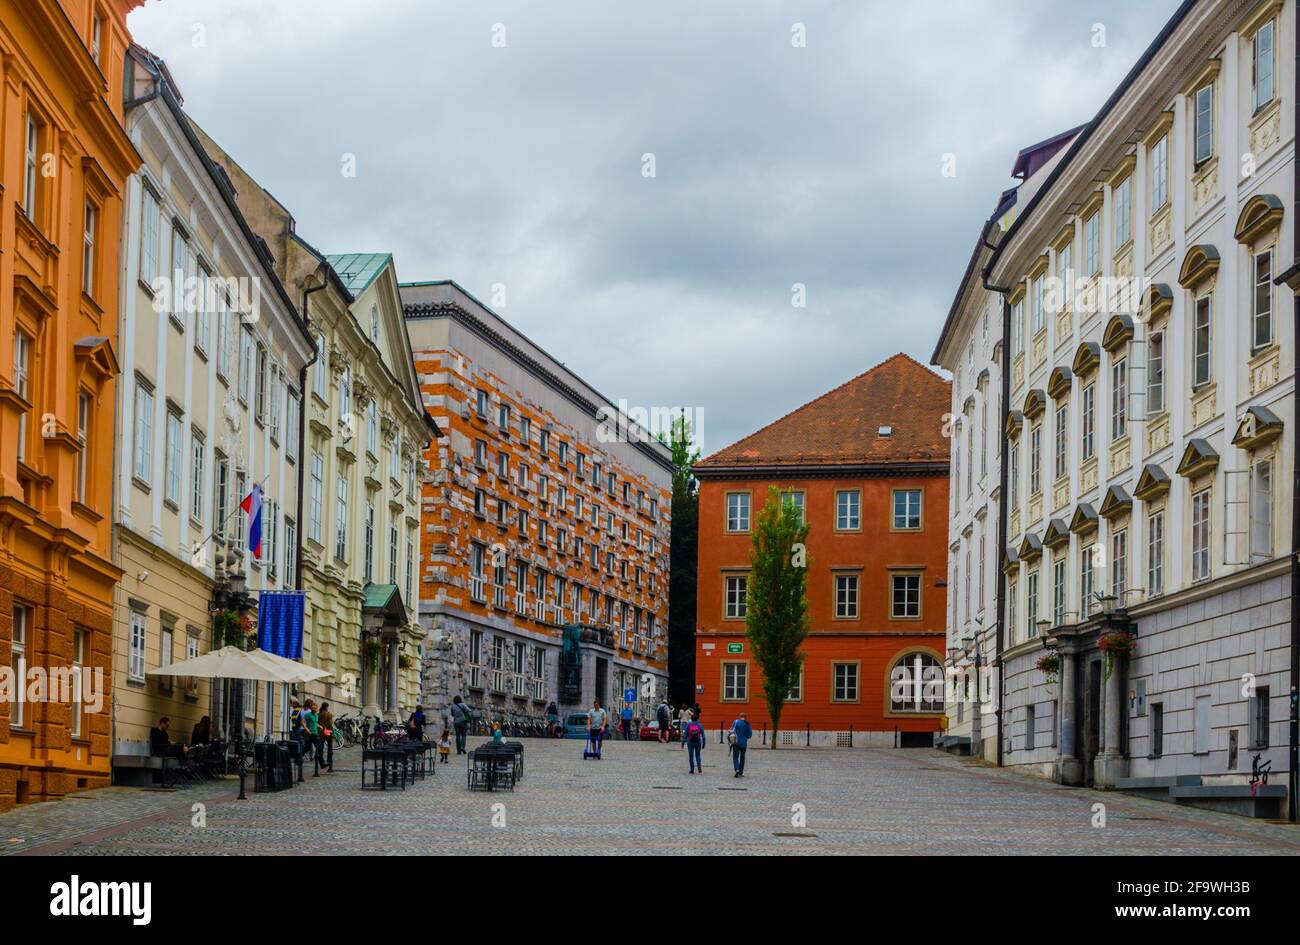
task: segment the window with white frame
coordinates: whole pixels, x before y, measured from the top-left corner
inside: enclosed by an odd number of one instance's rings
[[[27,660],[27,652],[32,610],[24,605],[14,604],[12,612],[13,620],[10,651],[10,666],[11,672],[9,724],[11,728],[22,728],[25,720],[24,712],[25,698],[19,698],[25,687]]]
[[[1068,450],[1068,405],[1062,401],[1057,407],[1055,414],[1054,432],[1055,444],[1055,467],[1054,472],[1056,480],[1060,480],[1067,476],[1069,471]]]
[[[38,201],[40,197],[41,162],[43,153],[42,140],[44,127],[35,114],[29,111],[26,118],[26,129],[24,167],[24,186],[22,204],[24,215],[34,223],[37,219]]]
[[[1031,428],[1030,439],[1029,462],[1029,484],[1031,497],[1041,494],[1041,479],[1042,429],[1041,424],[1036,424]]]
[[[297,529],[296,522],[287,516],[284,520],[284,567],[285,583],[291,585],[297,581]]]
[[[1252,302],[1252,350],[1257,351],[1271,344],[1273,339],[1272,291],[1272,249],[1254,255],[1254,288]]]
[[[1274,43],[1275,21],[1271,19],[1257,30],[1252,40],[1252,111],[1257,112],[1272,101],[1274,97]]]
[[[893,491],[893,529],[898,530],[917,530],[921,528],[922,522],[922,492],[918,489],[902,489]]]
[[[855,574],[836,574],[834,578],[835,592],[835,617],[839,619],[856,619],[859,615],[858,603],[859,591],[859,576]]]
[[[1013,641],[1018,628],[1018,582],[1015,578],[1008,580],[1007,591],[1007,625]]]
[[[166,418],[165,451],[165,481],[164,499],[177,507],[181,501],[182,459],[182,440],[183,426],[181,418],[177,413],[169,409]]]
[[[1193,387],[1198,388],[1207,384],[1212,380],[1212,312],[1211,297],[1207,295],[1196,299],[1194,306],[1193,333]]]
[[[859,490],[837,490],[836,495],[836,530],[845,531],[850,531],[859,529],[861,525],[861,494]]]
[[[242,403],[247,404],[249,400],[253,375],[254,341],[250,330],[245,325],[240,331],[238,398]]]
[[[1151,195],[1151,211],[1155,212],[1167,204],[1168,200],[1168,134],[1161,136],[1152,147],[1150,153]]]
[[[1131,177],[1126,177],[1113,189],[1112,200],[1112,214],[1114,218],[1114,245],[1117,249],[1122,247],[1129,242],[1131,235]]]
[[[318,544],[322,542],[324,487],[324,459],[319,451],[313,450],[310,459],[309,514],[309,524],[308,537]]]
[[[921,599],[920,594],[921,574],[893,574],[891,578],[891,614],[893,619],[918,619],[921,615]]]
[[[1032,332],[1035,337],[1045,329],[1043,279],[1041,275],[1033,280],[1031,289],[1032,313]]]
[[[82,391],[78,395],[77,430],[78,452],[76,462],[76,482],[75,497],[77,501],[84,503],[88,502],[88,487],[87,466],[89,457],[90,431],[92,412],[92,399],[89,393]]]
[[[1111,595],[1119,600],[1122,607],[1127,590],[1128,570],[1128,529],[1118,529],[1111,534],[1111,558],[1110,562],[1111,578]]]
[[[1152,332],[1148,339],[1147,372],[1147,415],[1156,415],[1162,413],[1165,408],[1164,350],[1166,334],[1162,331]]]
[[[87,650],[88,631],[77,627],[73,632],[73,649],[71,671],[71,684],[72,692],[70,734],[74,739],[83,737],[84,729],[83,679]]]
[[[1090,383],[1083,388],[1081,394],[1081,453],[1082,459],[1086,460],[1092,457],[1095,451],[1095,383]]]
[[[1193,122],[1194,164],[1198,167],[1214,156],[1214,84],[1210,83],[1197,90],[1193,97]]]
[[[397,585],[398,561],[398,529],[396,525],[390,523],[389,536],[389,551],[388,555],[389,567],[389,584]],[[500,575],[504,582],[504,566],[501,566]]]
[[[346,562],[348,514],[348,479],[341,474],[337,479],[336,508],[336,530],[334,551],[336,559]]]
[[[1118,358],[1112,363],[1111,374],[1112,420],[1111,439],[1117,440],[1127,435],[1127,418],[1128,383],[1127,358]]]
[[[142,683],[145,679],[146,665],[147,633],[147,619],[145,614],[133,608],[130,612],[129,629],[128,668],[128,676],[131,680]],[[17,608],[14,615],[17,616]]]
[[[750,495],[746,493],[728,493],[726,497],[726,530],[730,532],[741,532],[748,531],[750,527]]]
[[[149,187],[142,187],[143,212],[142,216],[139,279],[152,290],[158,275],[159,259],[160,213],[158,198]]]
[[[1199,491],[1192,496],[1191,536],[1192,582],[1205,580],[1210,576],[1211,566],[1211,503],[1212,493],[1210,487]]]
[[[832,702],[857,702],[859,698],[859,685],[860,665],[856,662],[833,662],[832,667]]]
[[[287,393],[287,419],[285,449],[285,458],[290,462],[296,462],[298,447],[298,433],[300,426],[300,407],[299,392],[291,386]]]
[[[15,393],[25,401],[30,401],[30,372],[32,345],[32,338],[22,331],[15,331],[13,337],[14,342],[13,375]],[[18,417],[18,427],[17,458],[21,461],[26,461],[26,448],[28,436],[28,411],[24,407]]]
[[[1014,440],[1011,445],[1009,453],[1008,476],[1009,508],[1016,510],[1019,506],[1019,481],[1020,455],[1019,440]]]
[[[1251,466],[1250,491],[1250,559],[1252,563],[1272,558],[1274,549],[1273,530],[1273,462],[1271,457],[1255,461]]]
[[[206,506],[205,486],[206,482],[204,475],[206,447],[202,432],[192,427],[191,435],[191,506],[190,513],[192,520],[202,526],[204,510]]]
[[[1087,218],[1084,225],[1085,259],[1086,276],[1090,278],[1099,274],[1101,270],[1100,221],[1099,210]]]
[[[726,619],[744,619],[747,614],[747,586],[748,580],[746,575],[727,575],[725,579],[725,606],[724,615]]]
[[[890,711],[896,713],[907,712],[936,713],[944,711],[944,684],[945,678],[943,668],[936,658],[927,653],[910,653],[899,659],[890,672]]]
[[[723,691],[722,702],[742,702],[748,700],[748,664],[744,662],[724,662],[723,667]]]
[[[1081,617],[1087,618],[1095,601],[1095,564],[1097,547],[1094,543],[1081,547],[1080,558],[1080,607]]]
[[[1066,595],[1066,558],[1062,555],[1056,557],[1053,562],[1053,626],[1061,626],[1064,622]]]
[[[374,574],[375,526],[375,507],[373,499],[368,497],[366,504],[363,528],[363,571],[364,583],[372,583]]]
[[[1147,518],[1147,573],[1148,595],[1154,597],[1162,595],[1164,590],[1165,528],[1165,511],[1161,509],[1151,513]]]
[[[96,206],[88,200],[84,207],[82,261],[82,291],[87,297],[95,298],[95,276],[96,254],[95,249],[98,219],[98,212]]]
[[[1026,635],[1026,639],[1032,639],[1037,633],[1037,621],[1039,613],[1039,581],[1040,577],[1039,566],[1035,563],[1030,569],[1027,579]]]

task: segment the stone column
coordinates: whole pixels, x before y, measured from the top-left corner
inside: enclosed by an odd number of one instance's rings
[[[378,676],[378,664],[372,665],[365,656],[363,650],[363,665],[364,669],[363,676],[363,698],[364,704],[362,710],[363,717],[374,718],[382,716],[378,701],[379,683]]]
[[[400,722],[402,709],[399,703],[399,642],[395,640],[388,643],[388,664],[387,668],[388,706],[387,717],[389,721]]]
[[[1123,716],[1121,682],[1124,656],[1114,655],[1111,674],[1104,682],[1104,726],[1102,751],[1094,761],[1094,784],[1098,787],[1114,787],[1118,779],[1128,776],[1128,761],[1120,752],[1120,728]]]
[[[1083,782],[1082,766],[1077,756],[1076,682],[1075,671],[1075,653],[1063,649],[1060,653],[1060,667],[1059,680],[1060,688],[1057,781],[1064,784],[1079,784]]]

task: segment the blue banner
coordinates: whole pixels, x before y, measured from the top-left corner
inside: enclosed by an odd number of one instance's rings
[[[258,620],[258,647],[266,651],[290,659],[302,659],[302,652],[305,596],[303,592],[264,592],[259,593]]]

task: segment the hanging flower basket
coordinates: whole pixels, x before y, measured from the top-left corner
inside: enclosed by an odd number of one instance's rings
[[[403,671],[408,670],[412,667],[413,663],[411,656],[405,653],[400,653],[398,659],[398,666]]]
[[[213,624],[216,638],[219,646],[237,646],[242,648],[245,643],[245,636],[243,623],[238,613],[232,610],[217,611],[213,616]]]
[[[1059,675],[1060,669],[1060,656],[1056,653],[1046,653],[1037,660],[1036,667],[1044,676],[1049,684],[1054,683]]]
[[[1098,643],[1099,648],[1105,657],[1105,678],[1109,678],[1113,670],[1116,657],[1131,655],[1136,649],[1136,638],[1133,634],[1126,631],[1113,631],[1100,636]]]
[[[366,668],[370,671],[378,670],[379,661],[382,654],[383,646],[382,641],[375,637],[371,637],[364,640],[362,644],[362,652]]]

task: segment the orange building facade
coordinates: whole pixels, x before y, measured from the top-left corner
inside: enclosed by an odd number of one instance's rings
[[[139,0],[3,0],[0,4],[0,45],[4,74],[0,116],[0,458],[0,664],[8,682],[8,698],[0,700],[0,809],[109,783],[113,588],[121,573],[111,562],[110,544],[119,262],[122,202],[125,180],[141,163],[123,128],[124,57],[129,41],[125,17]]]
[[[949,384],[914,360],[900,354],[696,465],[700,486],[695,697],[706,728],[725,727],[744,710],[761,742],[771,734],[762,674],[745,634],[749,561],[754,524],[773,487],[801,509],[809,529],[806,543],[807,595],[811,631],[802,648],[804,673],[782,710],[780,744],[794,746],[889,746],[928,743],[942,722],[948,481],[948,445],[943,418],[949,407]]]

